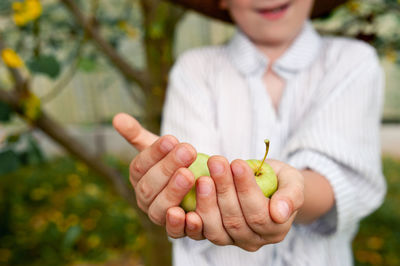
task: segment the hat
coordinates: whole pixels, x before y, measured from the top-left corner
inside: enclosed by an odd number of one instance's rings
[[[221,0],[167,0],[170,2],[178,4],[182,6],[196,11],[208,16],[214,18],[227,22],[233,22],[227,10],[223,10],[219,8],[219,4],[217,3]],[[315,0],[313,9],[311,14],[311,18],[321,17],[329,13],[333,9],[339,5],[347,1],[348,0]]]

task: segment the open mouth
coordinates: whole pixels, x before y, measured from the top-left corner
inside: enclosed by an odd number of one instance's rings
[[[270,8],[264,8],[258,9],[258,13],[259,13],[265,18],[269,20],[276,20],[282,18],[286,13],[290,5],[290,3],[285,3],[287,4],[283,4],[276,7]]]

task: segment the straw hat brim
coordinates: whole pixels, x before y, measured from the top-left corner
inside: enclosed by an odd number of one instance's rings
[[[219,0],[167,0],[170,2],[175,3],[189,9],[194,10],[203,14],[207,16],[227,22],[232,22],[229,13],[225,10],[220,9],[218,5]],[[313,9],[311,13],[311,18],[315,18],[320,17],[326,15],[336,7],[346,2],[348,0],[315,0]]]

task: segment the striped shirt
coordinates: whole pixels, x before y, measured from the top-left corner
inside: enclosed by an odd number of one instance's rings
[[[265,149],[263,141],[267,137],[271,142],[269,158],[278,159],[300,169],[311,169],[325,176],[332,186],[335,194],[335,205],[329,212],[310,225],[294,224],[283,241],[277,244],[266,245],[255,252],[248,252],[235,246],[216,246],[207,240],[197,241],[187,238],[173,240],[173,261],[175,266],[200,265],[297,265],[331,265],[344,266],[353,264],[351,242],[357,230],[359,221],[373,211],[382,203],[386,188],[381,168],[379,135],[383,93],[383,73],[374,49],[362,42],[345,38],[321,37],[313,28],[310,22],[306,22],[301,32],[290,47],[271,67],[285,82],[285,87],[278,109],[274,108],[262,79],[268,65],[268,60],[239,29],[230,42],[225,45],[201,48],[187,52],[180,56],[171,73],[163,117],[162,134],[174,134],[179,140],[191,143],[198,151],[213,155],[220,154],[231,160],[238,158],[247,159],[253,158],[262,159]]]

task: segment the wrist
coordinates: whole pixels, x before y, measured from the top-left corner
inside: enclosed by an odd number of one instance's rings
[[[313,222],[328,212],[333,207],[335,202],[333,189],[332,187],[326,178],[318,173],[311,170],[303,170],[299,171],[304,175],[304,203],[301,208],[300,208],[296,217],[295,222],[301,224],[309,224]]]

